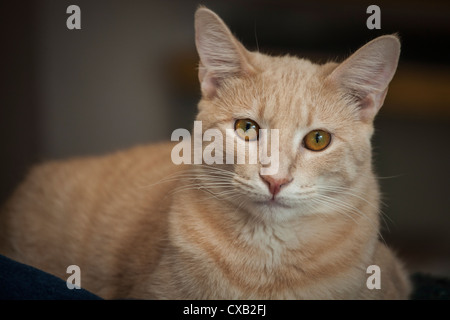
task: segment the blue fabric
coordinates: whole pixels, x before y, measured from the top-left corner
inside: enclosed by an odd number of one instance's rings
[[[52,275],[32,267],[12,260],[4,256],[0,255],[0,300],[102,300],[99,297],[83,289],[68,289],[66,282]]]
[[[65,281],[47,273],[30,266],[14,261],[4,256],[0,255],[0,300],[101,300],[101,298],[83,289],[68,289]],[[435,277],[431,275],[416,273],[411,278],[414,288],[411,299],[416,300],[450,300],[450,279]]]

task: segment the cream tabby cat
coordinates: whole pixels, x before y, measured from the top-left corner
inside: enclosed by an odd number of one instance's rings
[[[258,132],[250,129],[279,129],[279,170],[274,175],[261,175],[262,164],[218,165],[174,165],[171,160],[172,143],[143,146],[101,157],[83,158],[45,163],[36,167],[3,208],[0,221],[0,253],[67,279],[66,268],[74,263],[81,268],[81,286],[105,298],[219,299],[407,299],[410,291],[408,276],[395,256],[379,239],[379,193],[377,181],[372,171],[371,144],[374,117],[382,105],[398,63],[400,44],[397,36],[382,36],[368,43],[343,62],[318,65],[292,56],[274,57],[248,51],[236,40],[221,19],[207,8],[198,8],[195,17],[196,44],[200,59],[199,77],[202,93],[197,120],[202,121],[203,129],[216,128],[225,134],[226,129],[242,128],[248,134]],[[381,289],[370,290],[366,284],[370,264],[381,268]],[[247,140],[236,137],[235,143],[256,143],[258,135]]]

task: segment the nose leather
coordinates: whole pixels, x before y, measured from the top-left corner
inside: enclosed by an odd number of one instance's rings
[[[268,175],[264,176],[265,175],[260,175],[262,179],[268,186],[270,192],[273,196],[277,195],[280,191],[282,187],[290,183],[290,182],[294,179],[289,177],[277,178]]]

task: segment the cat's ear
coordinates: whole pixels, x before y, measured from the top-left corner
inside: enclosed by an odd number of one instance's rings
[[[330,80],[337,84],[352,101],[356,101],[360,108],[360,118],[364,121],[372,121],[375,116],[383,104],[388,88],[388,86],[394,75],[397,67],[400,51],[400,41],[396,35],[387,35],[376,38],[362,47],[338,66],[329,76]]]
[[[195,30],[196,36],[195,38],[197,50],[200,57],[199,72],[199,78],[203,95],[206,97],[212,97],[216,92],[217,88],[221,85],[222,81],[229,77],[237,77],[247,75],[253,73],[254,69],[248,61],[248,55],[249,53],[239,41],[235,39],[231,32],[222,20],[212,11],[201,6],[195,13]]]

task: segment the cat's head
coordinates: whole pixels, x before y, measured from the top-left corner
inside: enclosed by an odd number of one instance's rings
[[[262,171],[268,164],[255,164],[215,165],[204,170],[223,184],[215,190],[211,184],[210,192],[217,195],[228,195],[233,202],[262,217],[287,220],[295,215],[346,209],[346,204],[358,198],[376,198],[377,190],[371,170],[371,137],[373,133],[373,119],[382,105],[390,82],[396,70],[400,51],[400,42],[395,35],[382,36],[368,43],[340,64],[334,62],[318,65],[293,56],[273,57],[256,52],[250,52],[235,38],[221,19],[213,12],[205,8],[198,8],[195,17],[196,45],[200,57],[199,78],[202,93],[197,120],[202,121],[203,130],[218,129],[224,136],[224,147],[216,151],[226,158],[227,144],[234,144],[234,150],[244,144],[248,150],[251,144],[256,145],[264,138],[268,142],[277,140],[259,135],[257,129],[277,129],[279,159],[272,157],[272,162],[276,162],[276,171],[266,175]],[[373,196],[364,193],[375,192]]]

